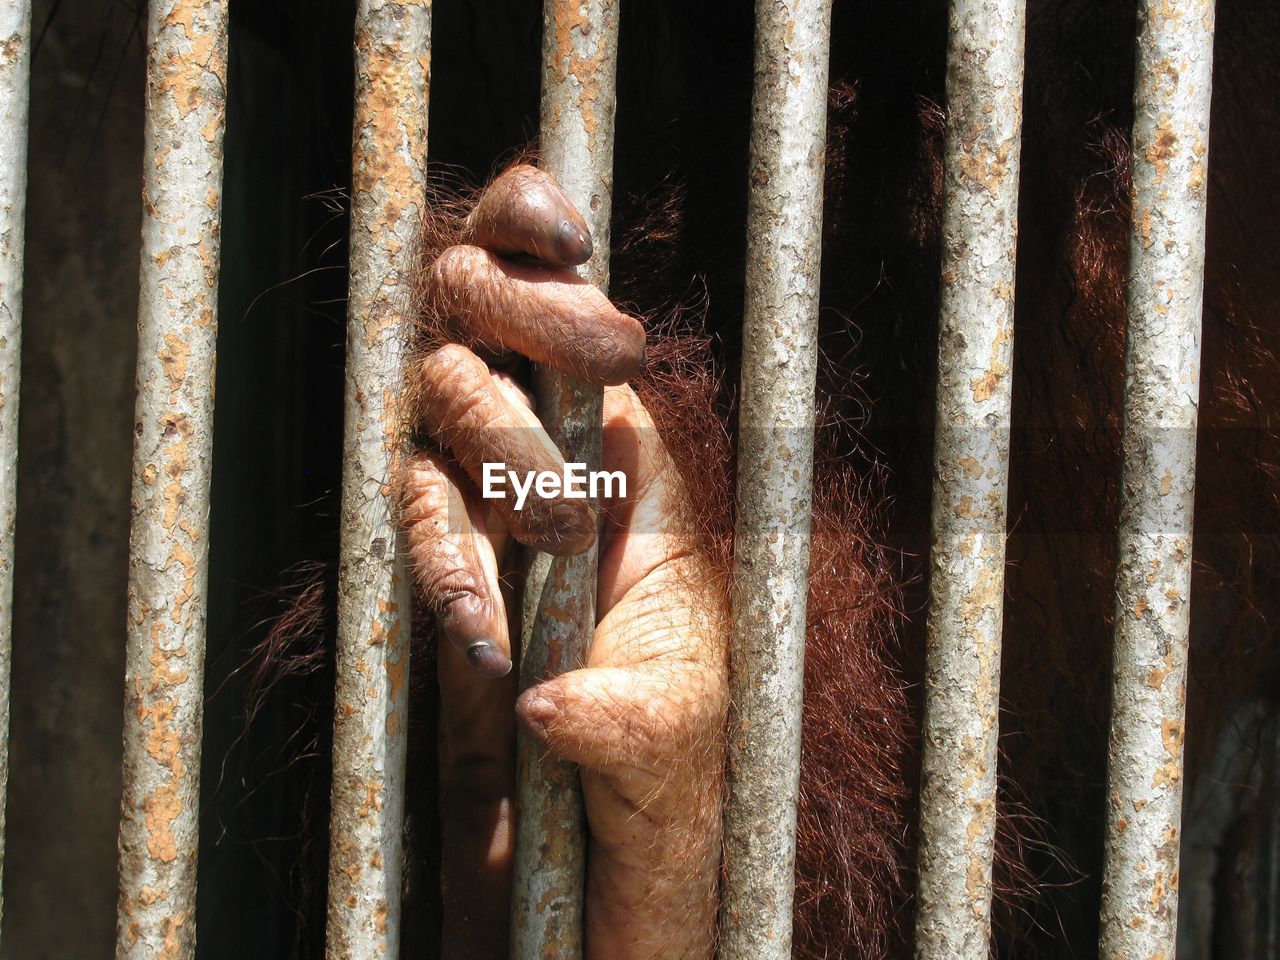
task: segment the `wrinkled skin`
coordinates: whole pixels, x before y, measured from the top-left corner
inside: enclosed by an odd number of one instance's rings
[[[443,452],[418,450],[402,472],[405,524],[416,584],[436,614],[440,630],[441,760],[445,956],[462,958],[505,957],[511,864],[515,723],[520,722],[552,754],[580,765],[589,829],[586,905],[586,955],[598,959],[709,957],[713,950],[727,691],[724,588],[681,523],[680,498],[685,495],[645,408],[625,381],[644,365],[644,330],[568,268],[590,256],[590,239],[580,217],[553,181],[531,167],[517,165],[489,186],[467,223],[469,244],[448,248],[429,268],[429,303],[448,339],[418,362],[411,385],[420,427]],[[563,463],[520,384],[479,357],[512,350],[593,383],[605,384],[603,468],[627,473],[627,496],[606,502],[600,532],[597,626],[584,667],[518,693],[511,659],[520,543],[558,554],[581,553],[595,540],[596,516],[583,500],[531,498],[524,508],[479,496],[484,462],[503,463],[516,470],[559,470]]]

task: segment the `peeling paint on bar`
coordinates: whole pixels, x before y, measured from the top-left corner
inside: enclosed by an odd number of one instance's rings
[[[915,956],[921,960],[987,960],[991,912],[1002,616],[1004,581],[1016,251],[1025,28],[1025,0],[952,0],[949,24],[942,265],[932,518],[931,581],[923,740],[918,901]]]
[[[744,320],[735,543],[728,782],[720,935],[722,960],[781,960],[790,959],[812,493],[813,440],[823,188],[831,12],[830,0],[757,0],[747,243],[746,304]]]
[[[117,957],[132,960],[183,960],[194,957],[200,751],[201,746],[217,297],[227,66],[227,6],[224,0],[152,0],[148,16],[148,54],[136,410],[129,578]]]
[[[541,142],[542,167],[558,180],[587,222],[593,241],[593,257],[579,273],[602,290],[608,290],[619,0],[544,0]],[[512,905],[512,960],[571,960],[582,957],[585,826],[578,772],[573,765],[546,758],[541,748],[520,731],[518,748],[517,825]],[[569,557],[535,556],[526,584],[522,614],[521,688],[581,665],[595,628],[597,549],[594,544],[585,554]],[[569,462],[585,463],[588,471],[600,469],[603,391],[541,367],[535,369],[535,393],[548,433]]]
[[[1141,6],[1136,75],[1128,333],[1123,438],[1123,482],[1116,588],[1115,639],[1100,951],[1103,960],[1148,960],[1174,957],[1178,899],[1184,730],[1201,324],[1214,9],[1212,0],[1150,0]]]
[[[395,959],[399,949],[410,623],[409,588],[398,532],[394,466],[401,437],[398,405],[408,338],[409,268],[415,231],[425,211],[431,5],[429,0],[358,0],[355,27],[355,101],[343,478],[326,956],[330,960]]]
[[[5,803],[8,779],[9,705],[16,497],[25,207],[26,203],[31,11],[30,0],[0,4],[0,879],[3,875],[4,853]],[[0,913],[4,902],[0,895]]]

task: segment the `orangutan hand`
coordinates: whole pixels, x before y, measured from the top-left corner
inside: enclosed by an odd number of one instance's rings
[[[568,268],[589,258],[592,246],[584,222],[554,182],[532,167],[518,165],[491,184],[467,220],[467,244],[448,248],[426,270],[427,307],[450,341],[417,362],[412,385],[422,426],[444,453],[418,452],[404,470],[404,517],[416,583],[437,614],[440,630],[441,760],[446,957],[505,959],[509,919],[515,718],[552,753],[580,765],[589,829],[586,901],[586,954],[594,960],[705,958],[712,955],[719,860],[726,681],[725,597],[681,524],[683,490],[643,405],[625,381],[644,365],[644,331]],[[522,477],[529,471],[561,471],[563,462],[518,382],[480,359],[513,351],[605,389],[603,469],[626,472],[626,496],[605,500],[600,535],[597,624],[585,666],[517,694],[511,662],[519,542],[557,555],[582,552],[596,536],[596,516],[586,500],[529,495],[518,511],[515,498],[481,499],[485,463],[502,464]]]

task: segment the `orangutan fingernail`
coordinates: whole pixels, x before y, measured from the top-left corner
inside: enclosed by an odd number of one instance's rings
[[[545,742],[548,724],[558,712],[554,702],[537,692],[535,687],[521,695],[517,704],[517,712],[532,735]]]
[[[497,678],[504,676],[510,672],[512,665],[511,659],[502,654],[494,644],[487,640],[482,639],[474,642],[466,649],[466,655],[469,662],[476,670],[486,677]]]
[[[567,265],[577,265],[587,262],[591,257],[593,250],[592,240],[588,233],[568,219],[563,219],[558,230],[557,245],[558,252],[562,262]]]

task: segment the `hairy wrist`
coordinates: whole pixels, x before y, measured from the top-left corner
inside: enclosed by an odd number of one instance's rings
[[[714,955],[721,843],[722,778],[717,776],[714,787],[698,798],[696,808],[683,810],[677,818],[637,826],[636,834],[621,848],[594,837],[588,854],[586,960],[708,960]],[[635,820],[645,817],[638,811]]]

